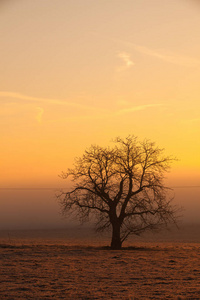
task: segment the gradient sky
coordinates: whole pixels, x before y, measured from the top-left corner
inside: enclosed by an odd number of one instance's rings
[[[166,154],[172,154],[180,160],[173,165],[169,179],[170,185],[200,185],[200,91],[199,85],[200,75],[200,7],[197,1],[175,0],[108,0],[42,0],[0,1],[0,43],[1,47],[0,64],[0,122],[1,142],[0,187],[49,186],[62,186],[63,182],[57,175],[72,165],[74,157],[81,155],[85,148],[94,143],[107,146],[111,139],[119,135],[123,137],[133,133],[142,139],[148,138],[156,142],[158,146],[166,148]]]

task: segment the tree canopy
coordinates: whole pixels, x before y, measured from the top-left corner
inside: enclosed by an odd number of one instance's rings
[[[135,234],[139,235],[146,230],[159,228],[172,222],[176,222],[176,208],[172,204],[172,198],[169,194],[170,189],[165,186],[164,181],[164,176],[174,159],[163,154],[164,150],[159,148],[152,142],[148,140],[140,141],[134,136],[129,136],[124,139],[117,137],[114,141],[114,147],[102,147],[93,145],[85,151],[82,157],[75,159],[74,167],[61,175],[63,179],[71,177],[74,184],[73,188],[67,192],[62,191],[59,195],[62,210],[64,214],[72,210],[76,212],[79,218],[83,221],[95,216],[97,232],[112,228],[111,249],[120,249],[123,242],[127,239],[130,234]]]

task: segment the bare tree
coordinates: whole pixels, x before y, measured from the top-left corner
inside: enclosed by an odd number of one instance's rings
[[[168,170],[174,158],[163,156],[163,149],[159,149],[156,145],[148,140],[140,142],[135,136],[129,136],[124,139],[119,137],[114,140],[115,145],[112,148],[93,145],[85,151],[81,158],[75,158],[74,169],[68,169],[67,173],[62,173],[62,178],[65,179],[70,175],[75,184],[72,190],[68,192],[61,192],[58,196],[60,200],[62,210],[64,214],[70,211],[76,211],[81,220],[85,220],[95,215],[96,225],[96,230],[102,231],[112,227],[112,232],[111,249],[121,249],[122,243],[127,239],[130,234],[135,234],[139,235],[143,232],[149,229],[156,229],[171,222],[176,222],[176,209],[171,203],[172,198],[169,197],[169,188],[165,187],[164,182],[164,175]]]

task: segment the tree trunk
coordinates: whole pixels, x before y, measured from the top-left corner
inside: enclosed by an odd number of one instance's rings
[[[122,241],[121,243],[120,232],[120,225],[117,223],[113,223],[112,226],[112,234],[111,249],[116,250],[117,250],[121,249]]]

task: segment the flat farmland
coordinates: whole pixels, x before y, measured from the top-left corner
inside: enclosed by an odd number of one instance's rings
[[[31,240],[26,244],[18,238],[18,243],[12,244],[7,243],[2,239],[0,246],[0,299],[200,299],[200,244],[196,243],[149,243],[145,246],[139,243],[134,247],[128,247],[120,251],[113,251],[101,246],[87,246],[85,242],[82,246],[75,245],[68,243],[45,243],[35,241],[31,245]]]

